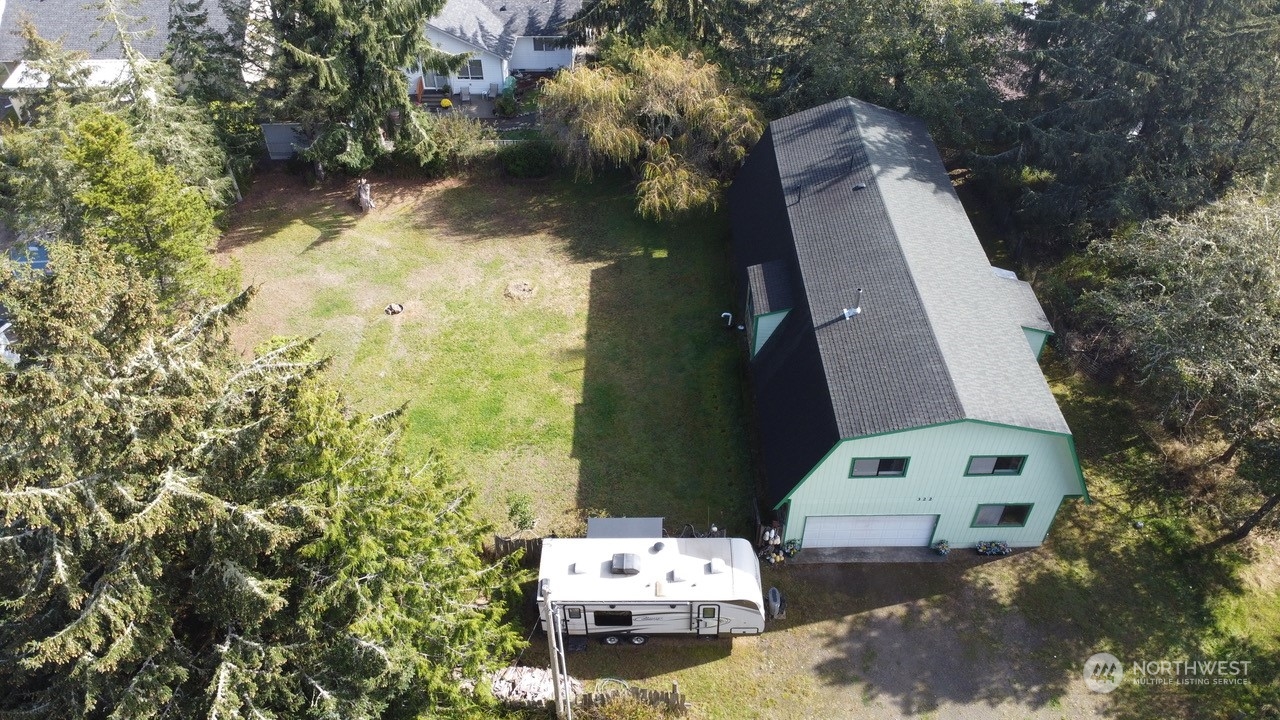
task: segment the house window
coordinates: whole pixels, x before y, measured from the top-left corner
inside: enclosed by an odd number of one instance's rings
[[[905,475],[909,458],[857,458],[852,461],[850,477],[901,476]]]
[[[1020,475],[1025,464],[1026,456],[975,456],[970,458],[965,475]]]
[[[1032,506],[1031,504],[1012,504],[1008,505],[992,504],[978,505],[972,527],[1025,527]]]
[[[533,49],[536,51],[553,51],[560,48],[555,47],[560,39],[556,37],[533,37]]]
[[[481,59],[471,59],[458,70],[458,78],[465,80],[483,80],[483,65]]]
[[[628,627],[632,626],[632,615],[631,611],[594,611],[594,618],[596,626],[613,627]]]

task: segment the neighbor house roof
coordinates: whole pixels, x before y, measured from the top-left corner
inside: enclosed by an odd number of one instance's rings
[[[563,26],[582,7],[582,0],[448,0],[440,13],[429,21],[429,25],[504,58],[510,58],[514,50],[516,37],[550,37],[564,35]]]
[[[86,52],[91,59],[120,59],[122,53],[114,28],[108,28],[101,19],[102,10],[83,0],[0,0],[0,63],[21,59],[25,41],[15,34],[24,15],[34,23],[41,37],[51,40],[60,40],[65,50]],[[133,19],[129,30],[138,32],[130,38],[133,47],[144,56],[152,59],[159,58],[169,39],[170,0],[137,0],[136,4],[123,4],[123,12]],[[222,33],[228,28],[228,19],[221,0],[205,0],[209,28]],[[237,0],[231,0],[231,5],[237,4]]]
[[[993,272],[922,121],[847,97],[773,122],[732,188],[735,251],[744,284],[756,287],[748,267],[774,260],[786,260],[801,311],[790,314],[755,359],[754,374],[769,474],[781,469],[791,482],[817,462],[820,444],[794,434],[788,424],[800,421],[796,398],[804,398],[806,422],[831,426],[806,429],[825,438],[853,438],[966,419],[1066,434],[1070,432],[1020,328],[1050,329],[1028,284]],[[857,288],[862,288],[861,313],[846,321],[842,311],[858,302]]]

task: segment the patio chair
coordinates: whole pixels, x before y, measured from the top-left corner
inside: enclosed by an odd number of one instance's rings
[[[491,100],[496,99],[500,91],[498,83],[490,83],[488,91],[486,97]]]
[[[472,99],[471,96],[471,91],[469,85],[463,85],[461,89],[461,101],[466,103],[470,103]]]

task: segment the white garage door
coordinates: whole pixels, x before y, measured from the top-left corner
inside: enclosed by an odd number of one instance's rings
[[[803,538],[803,548],[845,547],[929,546],[938,515],[880,515],[876,516],[810,516],[806,519]]]

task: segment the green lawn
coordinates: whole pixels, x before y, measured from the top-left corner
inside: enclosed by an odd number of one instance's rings
[[[357,216],[345,191],[308,190],[293,178],[268,174],[237,212],[223,249],[262,290],[236,340],[245,349],[276,335],[316,335],[348,395],[368,413],[405,406],[410,457],[442,452],[477,486],[486,516],[502,525],[509,492],[528,494],[546,532],[572,530],[579,508],[597,508],[615,515],[663,515],[669,527],[717,522],[743,533],[752,489],[742,395],[742,340],[720,326],[719,313],[731,306],[722,216],[662,227],[636,219],[626,187],[620,183],[516,182],[487,178],[431,184],[374,179],[378,210]],[[760,637],[714,642],[659,638],[643,648],[594,646],[569,658],[570,672],[588,683],[610,677],[657,689],[679,681],[700,718],[1113,718],[1136,719],[1265,717],[1264,700],[1277,703],[1277,658],[1280,653],[1280,553],[1270,541],[1204,558],[1191,553],[1195,530],[1176,516],[1158,426],[1135,416],[1125,398],[1049,364],[1050,381],[1075,435],[1095,504],[1068,503],[1043,548],[990,562],[958,550],[944,564],[785,567],[765,570],[765,581],[788,594],[790,614]],[[1250,659],[1250,686],[1124,687],[1108,696],[1088,692],[1079,677],[1084,659],[1103,650],[1124,660]],[[506,298],[508,287],[522,281],[534,285],[528,299]],[[381,308],[396,301],[406,313],[390,318]],[[537,662],[545,650],[535,642],[524,659]]]
[[[752,486],[748,470],[738,337],[724,329],[718,314],[731,306],[726,225],[721,215],[663,227],[635,217],[626,186],[618,182],[575,184],[561,180],[518,182],[489,178],[434,183],[373,179],[378,209],[361,218],[341,190],[310,190],[286,175],[267,175],[235,216],[223,250],[241,264],[244,277],[262,288],[236,341],[246,349],[274,335],[318,336],[320,349],[333,358],[334,375],[358,408],[371,413],[405,406],[410,457],[440,452],[477,486],[488,518],[505,523],[507,495],[520,492],[532,498],[542,532],[571,529],[579,508],[596,508],[614,515],[662,515],[673,529],[686,522],[731,524],[744,532]],[[512,284],[532,284],[531,297],[508,298]],[[391,318],[381,311],[390,302],[404,304],[405,313]]]

